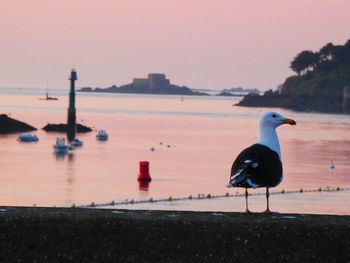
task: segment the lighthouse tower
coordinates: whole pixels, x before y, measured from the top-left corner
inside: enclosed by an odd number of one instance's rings
[[[76,134],[76,117],[75,98],[75,82],[77,79],[77,74],[74,68],[71,72],[69,80],[70,80],[70,84],[69,103],[68,113],[67,124],[67,136],[68,142],[72,142],[75,138]]]

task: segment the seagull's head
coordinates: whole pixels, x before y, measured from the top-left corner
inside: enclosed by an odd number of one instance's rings
[[[276,128],[281,125],[284,124],[296,125],[296,122],[292,119],[287,118],[278,113],[274,112],[268,112],[264,113],[260,120],[260,127],[269,127]]]

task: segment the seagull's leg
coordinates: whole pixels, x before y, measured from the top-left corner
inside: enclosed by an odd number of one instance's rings
[[[266,194],[267,206],[267,210],[266,208],[265,213],[271,213],[270,209],[269,208],[269,196],[270,196],[269,192],[269,188],[267,186],[266,188]]]
[[[250,213],[249,209],[248,208],[248,191],[246,187],[245,189],[245,193],[246,207],[246,211],[244,212],[249,213]]]

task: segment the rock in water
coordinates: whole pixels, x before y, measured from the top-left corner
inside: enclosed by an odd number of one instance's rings
[[[5,114],[0,114],[0,134],[4,134],[20,132],[27,132],[37,130],[36,128],[30,125],[20,121],[13,119],[9,117]]]
[[[67,132],[67,128],[68,128],[67,124],[47,124],[46,126],[42,128],[44,130],[48,132]],[[91,132],[92,130],[91,128],[80,124],[77,124],[77,131],[78,133],[82,133]]]

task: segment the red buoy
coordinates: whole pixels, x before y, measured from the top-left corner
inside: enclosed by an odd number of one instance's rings
[[[149,162],[147,161],[140,161],[139,166],[140,173],[139,173],[138,177],[138,181],[143,181],[150,182],[152,180],[149,173]]]

